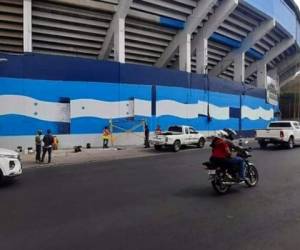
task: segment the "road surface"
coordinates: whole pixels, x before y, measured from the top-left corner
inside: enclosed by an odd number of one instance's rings
[[[266,250],[299,249],[300,241],[300,147],[293,150],[253,150],[253,159],[260,173],[260,181],[258,187],[250,189],[243,186],[233,187],[230,193],[224,196],[216,195],[207,179],[207,175],[200,164],[209,157],[209,151],[205,149],[184,150],[178,153],[165,152],[143,158],[84,164],[73,166],[31,169],[26,170],[21,178],[15,183],[0,187],[0,245],[2,250],[91,250],[158,250],[241,249]]]

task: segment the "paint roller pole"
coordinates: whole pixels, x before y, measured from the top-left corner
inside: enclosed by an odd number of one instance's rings
[[[110,138],[111,142],[111,146],[113,147],[114,146],[113,139],[113,123],[111,118],[109,121]]]

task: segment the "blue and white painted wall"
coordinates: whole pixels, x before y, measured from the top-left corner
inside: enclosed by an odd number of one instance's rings
[[[14,148],[18,145],[29,146],[33,144],[33,136],[38,129],[45,131],[50,128],[54,134],[59,134],[63,146],[70,147],[75,144],[84,144],[91,141],[93,145],[101,146],[99,137],[104,127],[108,125],[110,120],[119,127],[115,132],[120,133],[117,137],[116,144],[142,143],[142,136],[137,138],[138,133],[142,133],[142,127],[137,125],[145,120],[153,131],[158,124],[164,129],[173,124],[184,124],[191,125],[202,131],[212,131],[226,127],[230,127],[237,130],[247,131],[266,127],[267,123],[273,119],[275,107],[265,102],[265,90],[257,89],[247,89],[242,85],[216,78],[210,78],[206,76],[149,67],[83,59],[32,54],[20,56],[2,54],[1,57],[8,58],[7,62],[0,63],[0,146],[10,147]],[[136,134],[121,134],[122,128],[126,130],[135,127]]]

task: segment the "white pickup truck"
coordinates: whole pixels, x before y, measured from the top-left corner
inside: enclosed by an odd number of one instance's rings
[[[268,144],[281,145],[288,147],[290,149],[294,148],[294,145],[299,144],[300,144],[300,126],[299,122],[295,121],[273,121],[275,122],[270,122],[266,130],[257,130],[256,133],[256,138],[255,138],[258,142],[261,148],[266,148]]]
[[[163,147],[170,147],[172,148],[174,152],[176,152],[180,150],[181,146],[188,145],[195,145],[199,147],[200,148],[204,147],[205,143],[205,137],[200,133],[193,128],[189,126],[169,126],[168,131],[155,135],[151,141],[150,139],[150,143],[153,144],[155,149],[159,150]]]
[[[4,181],[4,180],[11,179],[22,174],[22,168],[21,164],[20,157],[19,153],[16,152],[11,150],[0,148],[0,183]]]

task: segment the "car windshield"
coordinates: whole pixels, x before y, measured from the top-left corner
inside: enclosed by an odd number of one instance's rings
[[[182,134],[182,127],[174,126],[170,126],[172,127],[169,127],[168,131],[173,132],[181,132]]]
[[[197,134],[197,132],[194,128],[190,127],[189,129],[191,134]]]
[[[285,128],[290,127],[291,127],[291,123],[289,122],[277,122],[275,123],[270,123],[269,127],[272,128],[276,128],[287,127]]]

